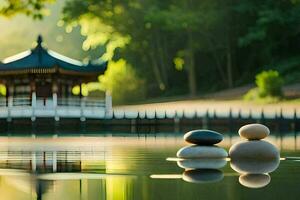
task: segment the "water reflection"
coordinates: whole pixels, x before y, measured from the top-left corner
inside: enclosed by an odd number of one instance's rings
[[[250,174],[255,174],[270,173],[276,170],[278,167],[280,163],[280,159],[278,158],[273,158],[275,159],[267,160],[258,160],[245,159],[235,160],[231,160],[230,164],[232,169],[241,174],[249,173]]]
[[[218,182],[222,180],[224,176],[223,172],[219,170],[225,166],[228,160],[230,160],[230,165],[233,170],[240,174],[239,179],[239,183],[244,186],[250,188],[260,188],[264,187],[270,183],[271,179],[269,174],[277,169],[280,163],[279,150],[269,142],[256,140],[254,141],[245,141],[232,145],[229,151],[230,158],[216,158],[214,154],[215,152],[214,148],[208,146],[204,149],[198,150],[199,149],[194,150],[190,149],[185,152],[186,156],[192,155],[193,158],[187,158],[185,159],[181,157],[170,159],[166,159],[170,161],[177,161],[177,165],[181,168],[185,169],[182,176],[183,180],[190,183],[207,183]],[[180,155],[185,148],[181,148],[177,153],[177,156]]]
[[[227,162],[226,159],[222,159],[208,158],[207,159],[203,158],[201,159],[185,159],[179,160],[178,159],[177,164],[180,168],[187,169],[219,169],[225,166]]]
[[[222,171],[215,169],[195,169],[193,170],[186,170],[183,174],[182,179],[187,182],[194,183],[211,183],[218,182],[222,180],[224,176],[222,172]]]
[[[105,161],[103,152],[98,153],[98,160],[94,160],[95,154],[92,158],[81,156],[88,155],[92,152],[70,152],[66,151],[62,152],[11,152],[1,153],[0,187],[1,197],[8,199],[95,199],[126,199],[130,192],[134,180],[137,176],[130,174],[119,174],[115,173],[111,174],[106,173]],[[123,198],[118,198],[119,195]]]
[[[158,176],[159,175],[152,176],[152,178],[167,178],[174,179],[181,178],[185,181],[191,183],[210,183],[217,182],[221,181],[224,177],[224,173],[220,169],[226,166],[227,160],[230,160],[230,166],[236,173],[240,174],[239,179],[239,183],[244,186],[250,188],[259,188],[264,187],[270,183],[271,179],[269,174],[275,171],[279,166],[280,162],[280,158],[275,158],[267,160],[254,159],[237,159],[233,160],[227,159],[182,159],[170,158],[166,160],[173,161],[177,161],[177,165],[181,168],[185,169],[181,177],[178,175],[166,176],[162,175]],[[235,174],[228,174],[225,176],[235,176]]]
[[[288,161],[256,162],[231,162],[227,164],[228,160],[224,159],[177,159],[171,162],[165,161],[166,157],[174,156],[179,148],[184,145],[181,137],[165,136],[159,137],[101,137],[29,138],[0,138],[0,193],[2,199],[12,200],[19,199],[23,200],[48,199],[79,200],[92,199],[118,199],[122,200],[133,199],[173,199],[199,199],[199,192],[209,199],[216,199],[229,198],[231,194],[238,199],[242,198],[247,194],[256,194],[254,190],[241,190],[243,186],[255,188],[269,185],[263,189],[268,190],[266,199],[272,199],[272,193],[276,191],[279,198],[285,196],[287,192],[295,194],[299,194],[297,182],[300,178],[299,168]],[[284,152],[283,156],[298,156],[298,152]],[[288,185],[282,184],[283,178]],[[217,190],[221,192],[212,192]]]
[[[241,174],[239,178],[239,182],[244,186],[250,188],[261,188],[266,186],[270,183],[271,179],[270,175],[269,174],[277,169],[280,163],[280,159],[278,158],[272,158],[274,159],[266,160],[260,160],[258,159],[254,160],[244,159],[236,160],[232,160],[230,164],[232,169]]]
[[[268,174],[242,174],[239,178],[239,183],[244,186],[250,188],[261,188],[266,186],[270,183],[271,179],[270,175]]]
[[[182,179],[187,182],[194,183],[210,183],[217,182],[222,180],[224,176],[222,171],[218,170],[219,169],[225,166],[227,162],[226,159],[218,158],[200,158],[196,159],[181,159],[177,161],[177,165],[181,168],[185,169],[185,170],[182,175]]]
[[[115,147],[114,140],[94,138],[6,138],[1,140],[0,151],[0,188],[1,198],[9,200],[14,199],[73,199],[131,199],[133,185],[137,176],[126,169],[131,167],[131,163],[126,163],[123,159],[134,160],[135,151],[131,152],[131,142],[126,144],[127,150],[124,151],[124,146]],[[123,157],[127,152],[129,157]]]

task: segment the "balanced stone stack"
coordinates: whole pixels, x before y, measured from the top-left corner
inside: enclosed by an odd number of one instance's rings
[[[239,182],[243,185],[250,188],[260,188],[266,186],[270,181],[270,177],[268,173],[274,172],[278,166],[280,161],[280,157],[279,152],[275,146],[268,142],[261,140],[267,137],[270,133],[269,128],[261,124],[250,124],[244,126],[239,129],[239,135],[243,138],[248,139],[233,145],[229,151],[229,155],[231,159],[231,168],[241,174],[239,178]]]
[[[236,144],[235,144],[230,148],[229,153],[231,160],[240,159],[258,159],[262,160],[279,159],[279,152],[275,146],[270,143],[266,141],[261,140],[265,138],[270,134],[269,128],[261,124],[249,124],[244,126],[239,129],[239,135],[243,138],[248,139],[245,141],[240,142]]]
[[[177,157],[181,158],[181,160],[177,162],[178,166],[185,169],[185,171],[183,174],[183,179],[186,181],[195,183],[212,182],[220,181],[223,177],[223,173],[217,169],[224,167],[226,164],[226,159],[228,155],[226,151],[222,148],[215,145],[223,140],[223,136],[219,133],[209,130],[194,130],[189,132],[184,135],[184,140],[189,143],[194,144],[181,148],[177,153]]]
[[[223,140],[223,136],[221,134],[214,131],[208,130],[195,130],[189,132],[184,135],[184,140],[189,143],[194,144],[194,145],[184,147],[180,149],[177,153],[177,157],[186,159],[201,158],[226,158],[228,155],[226,151],[222,148],[215,146],[215,145]]]

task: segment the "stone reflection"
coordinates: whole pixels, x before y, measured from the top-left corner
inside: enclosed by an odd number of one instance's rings
[[[185,169],[218,169],[223,168],[226,164],[227,163],[226,159],[203,158],[201,159],[186,159],[177,161],[177,165],[182,168]]]
[[[275,146],[270,143],[266,141],[260,140],[267,137],[270,133],[269,129],[265,126],[260,124],[249,124],[241,127],[239,131],[239,135],[243,138],[247,139],[247,141],[243,141],[235,144],[230,148],[229,153],[231,160],[231,168],[237,172],[241,174],[239,178],[240,184],[246,187],[251,188],[261,188],[266,186],[270,183],[271,179],[269,174],[277,169],[279,165],[280,161],[280,155],[278,150]]]
[[[177,165],[181,168],[185,169],[185,170],[182,175],[182,179],[187,182],[194,183],[210,183],[217,182],[222,180],[224,176],[222,171],[218,169],[223,168],[226,164],[227,163],[226,159],[218,158],[199,158],[197,159],[186,159],[178,161],[177,160]]]
[[[239,178],[239,180],[240,184],[246,187],[251,188],[260,188],[264,187],[270,183],[271,179],[270,175],[268,174],[274,171],[278,168],[280,162],[279,157],[277,160],[276,158],[272,160],[258,160],[260,159],[254,160],[245,159],[237,160],[232,160],[230,165],[232,169],[241,174]]]
[[[240,176],[239,179],[240,184],[246,187],[251,188],[260,188],[264,187],[270,183],[271,179],[270,175],[268,174],[244,174]]]
[[[181,160],[177,161],[177,165],[181,168],[185,169],[182,176],[183,180],[190,183],[211,183],[221,181],[224,177],[223,173],[219,169],[225,166],[227,162],[226,158],[228,155],[225,149],[222,148],[215,145],[223,140],[223,136],[219,133],[209,130],[195,130],[189,132],[184,135],[184,140],[189,143],[191,143],[194,145],[184,147],[180,149],[177,153],[177,157],[181,158]]]
[[[241,174],[249,173],[252,174],[259,174],[270,173],[274,171],[278,168],[280,161],[280,159],[279,158],[275,158],[272,160],[246,159],[235,160],[231,160],[231,162],[230,164],[232,169]]]
[[[217,169],[195,169],[191,170],[186,170],[183,174],[182,179],[187,182],[194,183],[211,183],[218,182],[222,180],[224,176],[222,172],[223,171],[221,171]]]

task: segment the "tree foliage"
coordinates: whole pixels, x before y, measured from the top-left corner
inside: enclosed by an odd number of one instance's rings
[[[120,59],[126,60],[126,65],[130,65],[133,70],[126,73],[132,73],[140,79],[145,80],[146,97],[154,97],[165,95],[179,95],[186,94],[195,95],[250,83],[258,72],[270,69],[266,66],[273,66],[290,83],[300,79],[299,69],[300,65],[299,47],[300,37],[300,2],[296,0],[267,0],[263,1],[257,0],[230,0],[226,1],[216,0],[142,0],[67,0],[63,10],[63,20],[70,26],[79,26],[86,39],[82,45],[85,50],[96,48],[100,46],[105,46],[106,52],[100,59],[116,61]],[[47,0],[37,0],[29,2],[42,2]]]
[[[269,96],[276,97],[280,97],[284,94],[282,92],[283,80],[280,76],[278,72],[279,71],[270,70],[268,71],[264,71],[260,73],[256,76],[256,83],[260,97],[265,97]]]
[[[128,103],[135,102],[139,100],[143,100],[145,97],[145,93],[144,82],[137,75],[135,70],[124,60],[118,60],[117,62],[111,61],[108,66],[108,68],[104,75],[101,75],[99,78],[101,88],[103,91],[107,91],[112,93],[113,103],[115,104]]]
[[[268,102],[275,102],[279,100],[283,97],[282,87],[284,82],[278,71],[273,70],[269,70],[267,71],[263,71],[256,75],[256,79],[255,82],[257,87],[254,88],[247,92],[247,93],[244,97],[245,100],[257,101]]]
[[[13,16],[20,13],[24,14],[28,16],[31,16],[36,19],[40,19],[44,16],[43,15],[47,13],[46,4],[55,2],[55,0],[2,0],[4,1],[0,3],[0,14],[8,17]]]

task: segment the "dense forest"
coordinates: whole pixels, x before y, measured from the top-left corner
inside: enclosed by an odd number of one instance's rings
[[[97,56],[102,60],[110,60],[108,72],[99,78],[102,87],[112,91],[115,101],[120,103],[125,102],[140,101],[147,98],[170,96],[187,95],[192,97],[215,91],[253,83],[255,75],[264,70],[272,69],[278,71],[284,79],[286,85],[300,81],[300,1],[294,0],[229,0],[225,1],[219,0],[101,0],[68,0],[63,3],[59,24],[70,30],[79,29],[83,39],[82,47],[85,51],[97,49],[105,49]],[[50,4],[57,4],[56,0],[33,0],[19,1],[5,0],[0,6],[0,11],[3,16],[12,17],[18,14],[25,14],[33,20],[44,20],[44,14]]]

